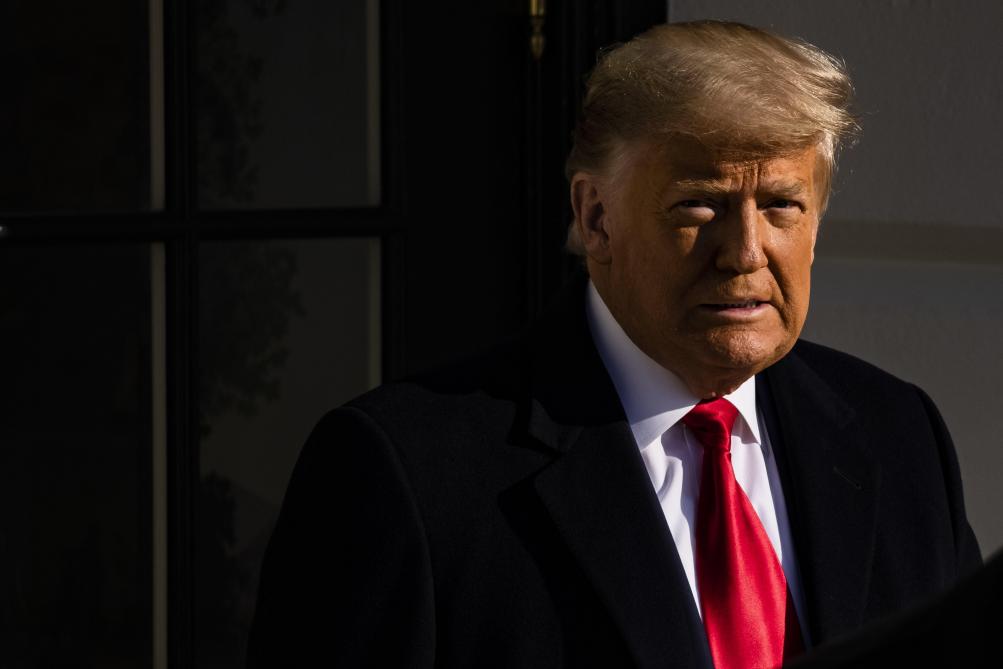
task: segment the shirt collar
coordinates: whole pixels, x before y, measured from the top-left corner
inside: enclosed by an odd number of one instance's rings
[[[586,309],[588,322],[595,345],[614,384],[639,447],[644,449],[677,423],[700,401],[673,372],[661,366],[636,346],[612,315],[590,280],[587,289]],[[738,410],[744,424],[742,440],[761,444],[756,408],[755,377],[750,377],[732,393],[725,396]]]

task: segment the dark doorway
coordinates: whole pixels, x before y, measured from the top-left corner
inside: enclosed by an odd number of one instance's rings
[[[101,4],[84,10],[68,0],[12,4],[0,12],[11,97],[0,108],[0,128],[9,135],[0,191],[0,318],[6,350],[0,486],[9,509],[29,509],[3,531],[0,624],[16,642],[0,651],[2,665],[241,667],[261,556],[290,468],[311,425],[325,410],[376,384],[480,349],[526,325],[556,292],[572,266],[561,249],[569,217],[563,169],[582,81],[599,47],[628,37],[666,17],[666,3],[498,1],[412,4],[396,0],[220,0]]]

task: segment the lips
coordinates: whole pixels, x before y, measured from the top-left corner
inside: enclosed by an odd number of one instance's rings
[[[738,309],[753,309],[764,303],[766,301],[753,299],[746,300],[739,300],[724,302],[706,303],[701,306],[717,310]]]
[[[725,309],[732,308],[753,308],[762,302],[755,300],[750,300],[748,301],[724,303],[709,304],[708,306]]]

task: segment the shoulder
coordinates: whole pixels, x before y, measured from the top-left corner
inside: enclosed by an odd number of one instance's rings
[[[522,338],[513,338],[481,352],[403,379],[386,383],[350,401],[342,408],[362,412],[386,429],[393,430],[398,426],[405,426],[412,431],[441,425],[451,419],[462,420],[465,416],[472,419],[493,407],[499,408],[515,404],[523,397],[527,384],[529,361],[526,341]]]
[[[927,395],[914,384],[882,369],[876,365],[852,355],[826,346],[800,339],[787,357],[793,362],[803,364],[822,380],[837,395],[850,404],[858,407],[894,404],[900,401],[918,405],[929,402]]]
[[[957,455],[948,429],[934,401],[919,387],[854,356],[805,341],[799,341],[789,355],[778,364],[782,369],[772,386],[782,385],[789,407],[805,407],[804,384],[816,386],[812,398],[824,398],[828,405],[838,403],[851,408],[844,415],[855,427],[857,445],[886,474],[881,477],[883,515],[896,519],[908,518],[908,524],[897,523],[886,535],[891,538],[901,538],[903,526],[914,536],[920,536],[921,523],[929,529],[928,536],[952,536],[953,542],[937,544],[928,541],[929,550],[953,551],[953,555],[941,555],[943,565],[942,584],[980,563],[978,546],[966,517]],[[818,393],[819,381],[828,388],[828,393]],[[909,562],[904,558],[896,563],[900,568]],[[916,509],[927,509],[922,517]]]
[[[512,438],[513,427],[523,416],[528,401],[529,365],[525,342],[521,339],[513,339],[474,356],[404,379],[386,383],[332,410],[321,418],[304,449],[304,457],[327,461],[350,461],[359,466],[372,466],[374,459],[389,463],[418,488],[447,483],[444,479],[472,469],[482,469],[513,451],[507,447]]]
[[[838,383],[842,381],[846,383],[874,382],[895,385],[907,382],[869,362],[850,354],[816,343],[801,339],[797,342],[789,355],[798,357],[819,374]]]
[[[920,444],[927,444],[932,458],[943,448],[950,448],[950,440],[939,411],[926,393],[916,385],[855,356],[806,341],[799,341],[791,352],[770,371],[772,392],[793,411],[806,409],[808,405],[820,407],[828,414],[854,423],[877,444],[872,452],[886,456],[900,465],[904,462],[916,462]]]
[[[772,387],[787,395],[789,405],[804,409],[808,403],[824,404],[829,415],[839,415],[859,429],[857,433],[871,455],[884,463],[892,471],[909,474],[905,479],[917,480],[941,475],[956,468],[952,441],[939,411],[928,395],[919,387],[857,357],[821,345],[800,341],[784,361],[784,369],[776,377]],[[928,480],[928,489],[937,485],[936,480]]]

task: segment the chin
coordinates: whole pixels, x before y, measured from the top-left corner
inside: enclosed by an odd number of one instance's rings
[[[718,338],[712,338],[707,341],[709,356],[718,368],[734,370],[736,374],[747,378],[765,369],[784,356],[793,347],[794,339],[765,337],[753,333],[741,332]]]

